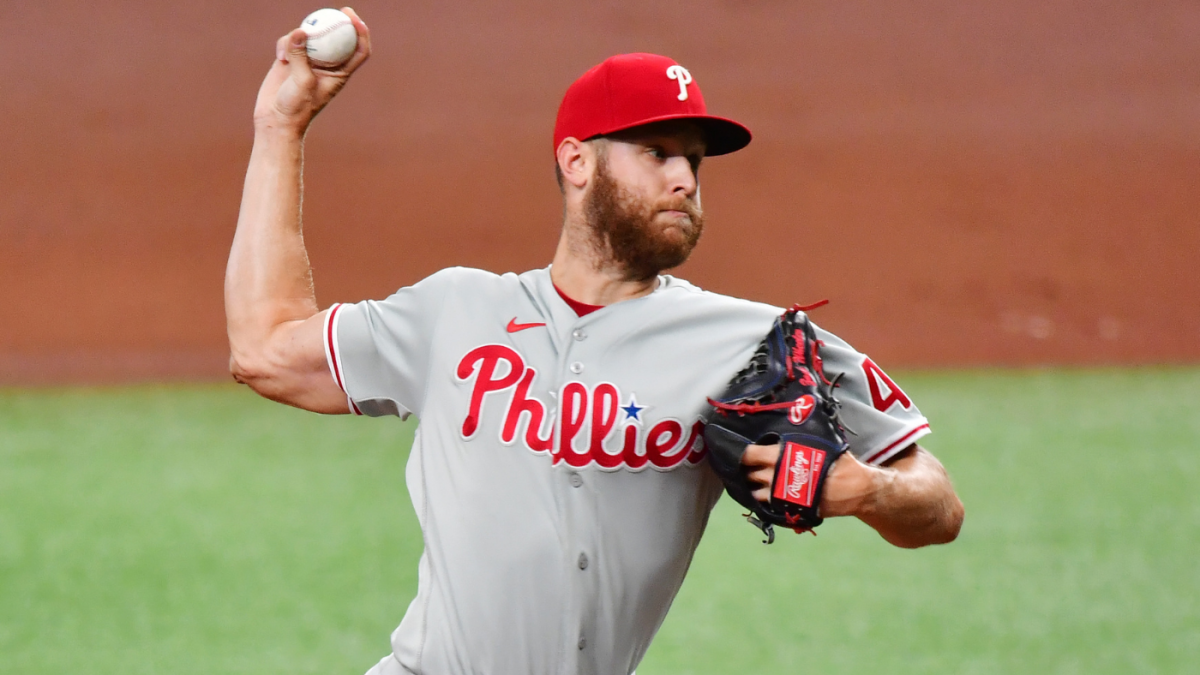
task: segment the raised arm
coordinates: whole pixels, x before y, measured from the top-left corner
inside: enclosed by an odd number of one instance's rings
[[[344,8],[358,30],[358,49],[347,63],[335,70],[313,69],[307,59],[305,33],[298,28],[276,42],[276,58],[258,93],[254,114],[255,136],[237,226],[225,277],[225,303],[231,354],[230,368],[234,378],[267,398],[321,413],[348,413],[348,402],[327,368],[322,331],[325,312],[318,311],[307,253],[304,245],[301,220],[303,140],[312,119],[332,99],[370,54],[369,31],[350,8]]]
[[[964,509],[942,464],[929,452],[914,443],[880,467],[865,465],[847,451],[833,466],[826,481],[819,510],[823,517],[855,516],[877,531],[886,541],[904,549],[951,542],[958,536],[964,516]],[[750,477],[764,486],[754,493],[761,500],[769,499],[769,486],[774,472],[774,458],[778,456],[778,446],[750,445],[742,461],[751,470]]]

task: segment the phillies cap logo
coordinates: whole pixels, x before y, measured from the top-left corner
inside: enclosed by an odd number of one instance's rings
[[[794,425],[801,425],[808,419],[815,405],[815,399],[810,395],[804,395],[795,401],[788,411],[788,419]]]
[[[669,79],[677,81],[680,89],[678,97],[678,101],[684,101],[688,99],[687,85],[693,82],[692,77],[687,69],[679,65],[672,65],[667,68],[666,74]]]

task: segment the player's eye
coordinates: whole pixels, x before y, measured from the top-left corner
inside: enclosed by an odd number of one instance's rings
[[[648,146],[647,152],[657,159],[661,160],[665,160],[668,156],[666,152],[662,147],[658,146]]]

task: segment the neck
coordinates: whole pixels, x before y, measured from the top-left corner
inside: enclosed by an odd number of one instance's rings
[[[551,270],[551,279],[560,290],[574,300],[588,304],[606,306],[618,302],[644,296],[654,291],[658,283],[657,276],[641,281],[632,281],[624,278],[624,270],[601,258],[595,246],[586,239],[585,229],[567,219],[555,253]]]

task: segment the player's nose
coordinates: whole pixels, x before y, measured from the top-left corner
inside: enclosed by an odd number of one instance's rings
[[[682,193],[690,198],[695,195],[698,183],[697,177],[689,160],[682,156],[676,156],[668,159],[665,166],[671,194]]]

